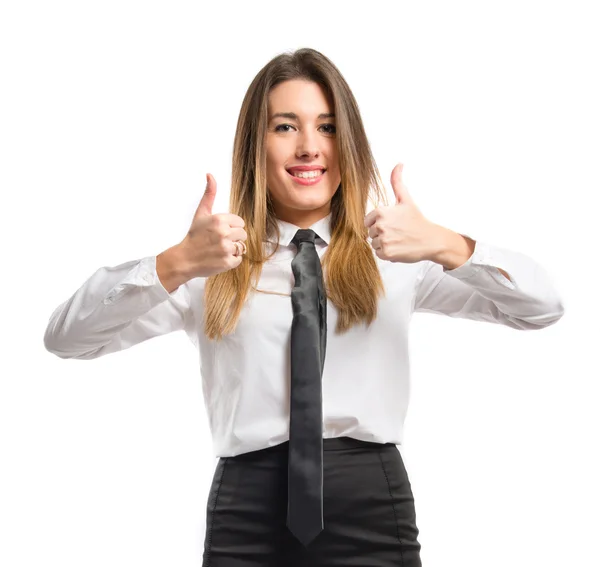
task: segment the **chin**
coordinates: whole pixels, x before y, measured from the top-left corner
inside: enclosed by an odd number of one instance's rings
[[[315,198],[297,199],[289,202],[288,206],[294,208],[306,210],[312,210],[321,208],[327,206],[331,198],[325,197],[320,198]]]

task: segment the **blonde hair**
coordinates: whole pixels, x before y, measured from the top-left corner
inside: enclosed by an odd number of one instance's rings
[[[304,48],[276,56],[261,69],[248,88],[241,107],[234,140],[229,211],[245,219],[247,253],[238,267],[207,278],[204,295],[206,336],[214,341],[234,331],[251,285],[256,292],[263,263],[272,257],[278,246],[267,255],[263,242],[270,238],[278,243],[280,233],[266,181],[266,152],[265,145],[268,116],[268,96],[271,89],[286,80],[301,79],[311,81],[321,86],[333,107],[336,118],[336,136],[341,182],[331,202],[331,240],[321,260],[328,298],[340,312],[335,333],[343,333],[357,323],[364,322],[368,325],[376,318],[378,296],[385,291],[372,247],[367,240],[368,230],[363,223],[371,187],[376,197],[375,206],[387,202],[387,196],[368,141],[357,103],[348,85],[338,69],[328,58],[314,49]]]

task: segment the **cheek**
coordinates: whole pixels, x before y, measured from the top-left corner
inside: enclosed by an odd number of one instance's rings
[[[285,159],[281,156],[274,154],[270,154],[272,155],[267,157],[267,173],[268,177],[275,178],[282,178],[286,172],[284,167]]]

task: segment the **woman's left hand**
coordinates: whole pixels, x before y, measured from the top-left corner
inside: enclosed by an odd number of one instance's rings
[[[399,162],[392,171],[391,182],[396,198],[396,205],[387,207],[379,207],[368,213],[365,217],[365,226],[369,228],[368,234],[372,239],[371,245],[379,258],[393,262],[413,263],[430,258],[435,253],[440,227],[426,219],[417,207],[403,182],[402,177],[403,164]]]

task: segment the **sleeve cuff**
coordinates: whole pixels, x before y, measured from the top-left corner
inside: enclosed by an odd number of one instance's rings
[[[466,279],[472,277],[481,270],[485,270],[500,284],[510,289],[516,289],[515,283],[504,276],[498,269],[500,267],[510,274],[510,269],[502,251],[499,247],[474,239],[476,243],[474,251],[470,258],[462,265],[454,269],[448,269],[443,266],[443,272],[459,279]]]
[[[156,267],[156,255],[144,257],[140,260],[132,261],[130,270],[124,278],[115,286],[111,289],[103,301],[105,305],[114,303],[131,289],[137,287],[148,287],[150,292],[155,296],[158,301],[165,301],[170,295],[161,282],[157,274]]]

